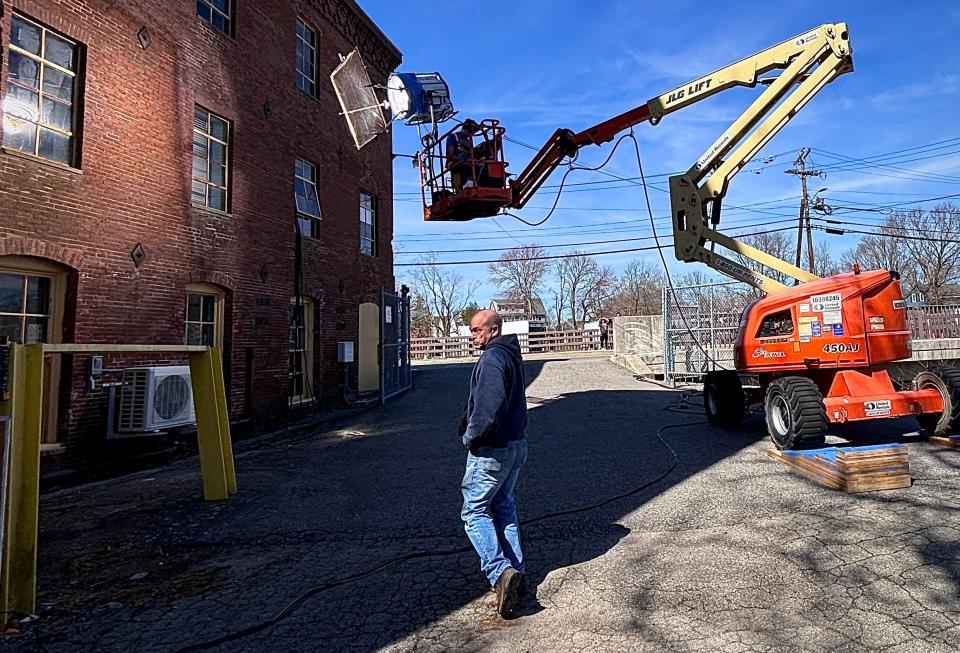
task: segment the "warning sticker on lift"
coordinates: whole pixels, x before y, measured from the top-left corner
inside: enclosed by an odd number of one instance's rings
[[[819,337],[822,335],[822,331],[820,322],[812,322],[811,325],[811,333],[813,337]]]
[[[809,313],[811,312],[811,308],[810,304],[806,303],[801,303],[799,306],[799,312],[802,313]]]
[[[824,324],[838,324],[842,323],[842,296],[838,293],[816,296],[812,296],[810,300],[813,312],[822,313],[822,320]]]
[[[838,292],[833,294],[830,294],[811,297],[811,303],[814,312],[818,312],[840,310],[841,300],[841,296]]]
[[[870,316],[869,321],[871,330],[885,330],[885,324],[884,317],[880,316]]]
[[[864,402],[865,415],[869,417],[891,415],[891,404],[890,400],[879,400],[881,401]]]

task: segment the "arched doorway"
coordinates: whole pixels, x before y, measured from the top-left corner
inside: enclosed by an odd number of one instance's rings
[[[50,260],[27,256],[8,255],[0,257],[0,336],[6,336],[10,341],[21,344],[56,343],[63,342],[63,331],[67,285],[70,269]],[[43,444],[50,445],[57,443],[57,411],[60,370],[60,356],[51,356],[45,362],[44,415]]]

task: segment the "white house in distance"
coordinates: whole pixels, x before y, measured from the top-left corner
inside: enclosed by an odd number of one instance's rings
[[[537,296],[528,301],[524,299],[495,298],[491,300],[490,308],[498,312],[504,321],[504,332],[508,334],[506,323],[511,322],[526,322],[528,328],[524,331],[512,331],[516,332],[535,332],[547,330],[547,314],[542,300]]]

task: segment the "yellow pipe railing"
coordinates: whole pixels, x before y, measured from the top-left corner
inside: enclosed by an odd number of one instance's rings
[[[0,398],[0,416],[8,416],[9,442],[7,501],[0,553],[0,607],[3,617],[0,621],[6,623],[12,615],[33,613],[35,609],[41,433],[44,398],[44,356],[57,354],[122,353],[148,354],[175,353],[189,354],[204,500],[225,500],[238,491],[229,425],[221,355],[216,347],[173,345],[37,344],[11,346],[8,399]]]

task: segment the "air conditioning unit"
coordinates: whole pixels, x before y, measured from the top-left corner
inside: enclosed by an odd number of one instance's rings
[[[193,424],[195,420],[194,404],[189,366],[131,367],[123,371],[117,425],[118,433],[140,433]]]

